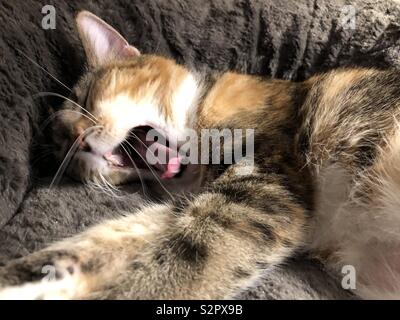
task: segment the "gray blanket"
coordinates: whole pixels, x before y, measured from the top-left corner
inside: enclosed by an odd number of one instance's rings
[[[63,100],[56,98],[33,98],[38,92],[49,91],[67,95],[68,91],[44,71],[42,67],[70,88],[83,71],[84,55],[78,40],[73,18],[78,10],[86,9],[98,15],[117,28],[133,44],[145,53],[157,53],[173,57],[180,61],[203,69],[222,70],[231,69],[249,73],[300,81],[312,74],[341,66],[373,66],[383,68],[400,65],[400,4],[389,0],[332,1],[314,0],[223,0],[206,1],[190,0],[149,0],[83,1],[17,0],[0,2],[0,251],[0,263],[38,250],[50,242],[75,234],[104,219],[117,216],[123,211],[133,211],[141,202],[138,186],[132,185],[118,197],[93,190],[65,178],[55,187],[49,190],[49,183],[58,166],[51,155],[51,131],[42,125],[52,108],[57,109]],[[349,298],[348,293],[316,263],[304,257],[298,257],[265,274],[265,280],[242,294],[241,298],[267,298],[322,299]],[[56,29],[44,30],[41,26],[43,5],[53,4],[56,10]]]

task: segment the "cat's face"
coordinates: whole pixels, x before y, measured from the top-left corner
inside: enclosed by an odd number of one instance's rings
[[[90,69],[73,89],[71,99],[77,103],[66,101],[61,114],[54,126],[54,141],[59,147],[56,155],[60,160],[71,157],[67,172],[71,175],[84,181],[95,181],[100,182],[104,179],[114,184],[122,183],[135,179],[140,175],[145,178],[151,177],[154,173],[161,178],[172,178],[182,169],[179,160],[170,150],[179,148],[171,145],[183,137],[186,129],[194,126],[199,89],[197,80],[189,71],[170,60],[158,56],[140,55],[137,49],[131,46],[113,29],[103,21],[88,12],[81,12],[77,19],[78,28],[88,59]],[[161,163],[149,166],[147,149],[155,144],[159,149],[164,148],[167,155],[166,161],[152,161]],[[166,142],[155,142],[146,140],[146,134],[152,129],[166,137]]]

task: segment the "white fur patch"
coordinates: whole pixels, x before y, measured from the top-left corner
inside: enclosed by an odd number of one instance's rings
[[[313,236],[311,247],[314,248],[326,248],[337,242],[342,237],[341,233],[346,232],[349,228],[349,217],[346,216],[350,214],[346,206],[350,191],[349,188],[350,178],[346,171],[338,165],[333,165],[321,170],[317,181],[315,219],[315,233]]]
[[[189,74],[181,83],[172,94],[172,119],[165,119],[161,109],[160,103],[155,97],[144,94],[139,96],[144,97],[139,100],[135,100],[127,94],[121,94],[110,99],[101,101],[97,105],[99,117],[107,120],[108,126],[105,128],[118,140],[118,144],[122,142],[129,130],[135,127],[148,125],[160,129],[166,134],[168,139],[172,141],[180,140],[184,138],[185,129],[193,126],[197,113],[197,104],[199,93],[198,84],[193,75]],[[90,143],[96,143],[94,140]]]
[[[179,129],[183,130],[188,127],[193,127],[197,114],[197,110],[199,94],[199,85],[194,76],[189,73],[185,78],[180,85],[176,90],[173,95],[172,100],[172,108],[173,118],[176,125]]]
[[[8,287],[4,289],[0,289],[0,300],[59,300],[72,299],[77,295],[79,286],[76,281],[71,275],[61,280],[53,281],[44,281],[32,283],[28,283],[20,286]]]
[[[154,124],[161,125],[163,121],[161,113],[156,101],[148,98],[137,101],[133,100],[128,94],[121,94],[110,99],[99,102],[98,107],[100,117],[104,117],[109,125],[109,129],[115,134],[123,139],[129,130],[137,126],[150,125]]]
[[[400,131],[388,140],[388,145],[380,151],[372,168],[365,172],[360,173],[356,181],[352,181],[352,176],[337,164],[321,169],[318,179],[314,233],[310,246],[312,250],[334,253],[331,267],[339,271],[344,265],[350,265],[354,267],[357,273],[356,282],[356,293],[365,298],[400,298],[400,292],[400,158]]]

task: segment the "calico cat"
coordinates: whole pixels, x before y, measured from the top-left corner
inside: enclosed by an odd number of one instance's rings
[[[142,55],[113,28],[89,12],[81,12],[77,17],[77,25],[90,68],[73,90],[75,103],[67,101],[63,107],[66,111],[56,124],[54,132],[60,160],[73,150],[68,173],[84,181],[103,179],[115,185],[138,179],[138,174],[172,181],[190,173],[198,191],[162,204],[146,205],[138,212],[93,227],[81,234],[9,263],[0,269],[1,298],[50,299],[54,298],[79,299],[97,298],[106,299],[218,299],[232,297],[270,269],[298,252],[307,252],[318,257],[333,271],[339,274],[343,267],[350,265],[356,270],[356,287],[353,292],[363,298],[400,298],[400,260],[397,255],[400,243],[400,129],[398,122],[400,114],[400,76],[398,70],[342,69],[315,76],[303,82],[274,80],[231,72],[208,75],[201,75],[169,59],[153,55]],[[186,129],[223,128],[254,128],[254,168],[246,174],[240,171],[244,163],[197,165],[192,172],[178,162],[169,161],[160,168],[139,161],[140,145],[151,146],[142,136],[151,128],[164,131],[167,140],[179,137]],[[42,282],[42,267],[48,265],[55,267],[57,276],[54,281]]]

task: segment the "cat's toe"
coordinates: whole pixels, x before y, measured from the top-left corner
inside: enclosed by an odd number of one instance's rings
[[[71,276],[65,276],[62,280],[45,281],[45,280],[36,282],[28,283],[17,286],[13,286],[7,287],[0,289],[0,300],[53,300],[72,299],[76,296],[77,292],[78,285],[75,279]]]
[[[80,270],[79,259],[75,255],[62,252],[44,252],[13,261],[6,266],[0,269],[0,299],[22,299],[26,300],[57,299],[72,299],[78,295],[82,286],[82,274]]]
[[[72,299],[76,294],[81,274],[78,256],[70,252],[60,251],[42,251],[26,257],[12,261],[5,266],[0,268],[0,299]]]

